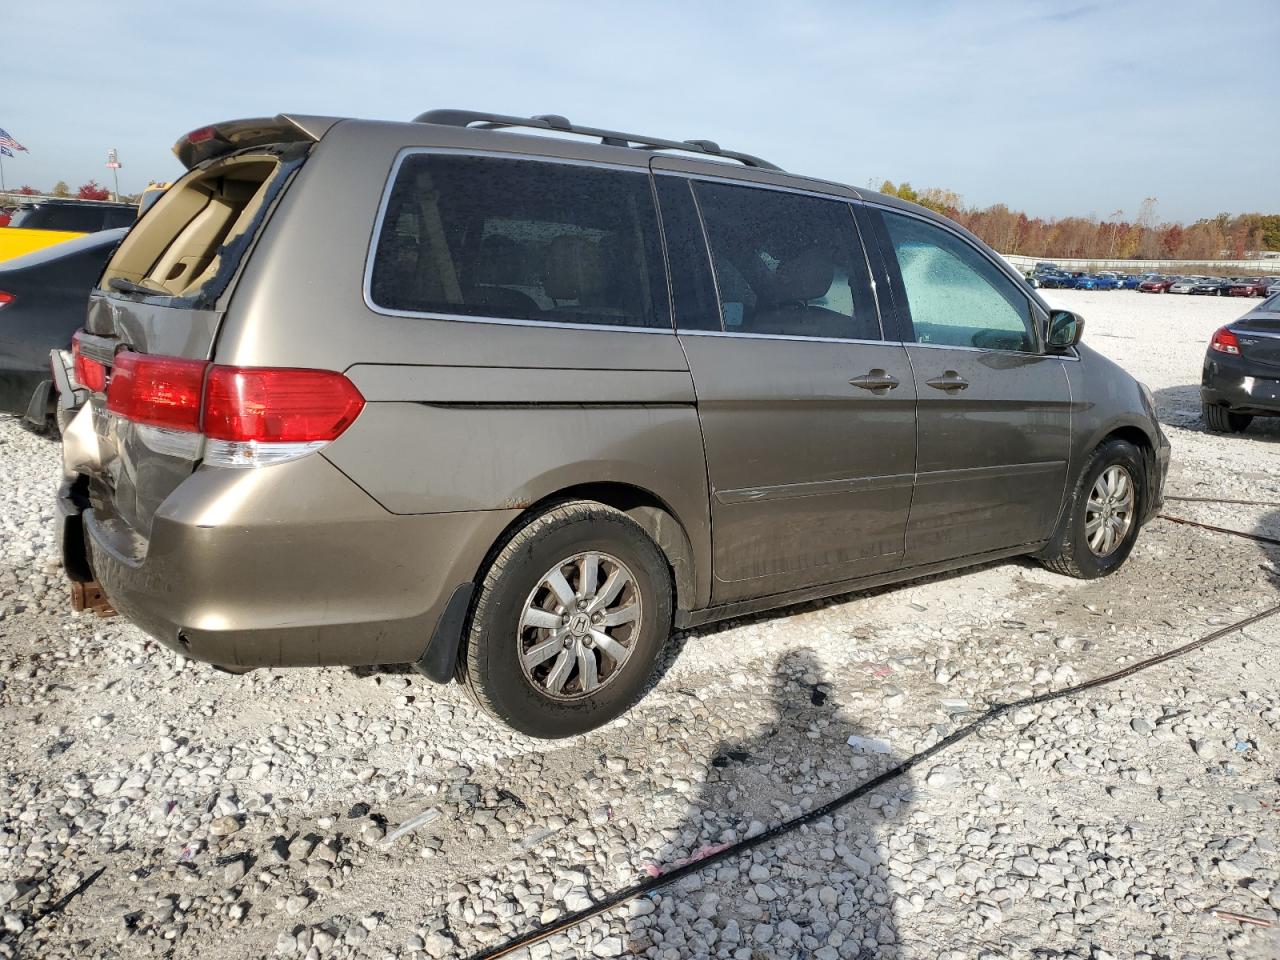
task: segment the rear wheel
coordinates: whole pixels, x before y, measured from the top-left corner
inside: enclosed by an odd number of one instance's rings
[[[1058,573],[1082,579],[1092,579],[1108,575],[1123,565],[1134,545],[1146,503],[1145,470],[1140,451],[1127,441],[1116,439],[1105,442],[1095,450],[1083,469],[1060,531],[1040,557],[1044,565]]]
[[[631,706],[643,691],[672,624],[672,581],[664,555],[642,528],[622,512],[592,501],[561,503],[534,517],[504,544],[492,561],[479,592],[459,662],[460,679],[478,705],[496,719],[531,737],[558,738],[583,733],[611,721]]]
[[[1230,433],[1239,433],[1247,429],[1253,419],[1252,415],[1231,412],[1226,406],[1205,403],[1202,407],[1203,419],[1208,430],[1212,432]]]

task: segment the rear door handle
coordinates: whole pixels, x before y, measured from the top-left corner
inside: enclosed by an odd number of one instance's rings
[[[926,381],[927,386],[950,393],[965,390],[970,383],[953,370],[946,370],[943,375]]]
[[[900,382],[897,378],[887,373],[884,369],[876,368],[861,376],[855,377],[849,381],[850,385],[874,392],[879,393],[894,389],[899,386]]]

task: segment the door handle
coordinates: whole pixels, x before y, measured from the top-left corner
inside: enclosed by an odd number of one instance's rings
[[[943,375],[926,381],[928,386],[950,393],[965,390],[970,383],[953,370],[946,370]]]
[[[850,385],[874,392],[879,393],[896,388],[900,382],[897,378],[887,373],[884,369],[876,368],[861,376],[855,377],[849,381]]]

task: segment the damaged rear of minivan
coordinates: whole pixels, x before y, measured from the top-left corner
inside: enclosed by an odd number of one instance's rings
[[[406,591],[385,567],[401,544],[385,510],[317,453],[352,425],[364,407],[364,397],[339,369],[218,363],[218,344],[250,253],[268,241],[271,224],[333,120],[284,116],[204,127],[179,140],[174,151],[190,168],[124,239],[90,298],[85,328],[73,339],[74,384],[89,396],[66,430],[59,508],[63,554],[77,609],[117,610],[178,652],[234,670],[287,662],[360,663],[361,628],[401,609],[412,648],[402,659],[417,659],[423,642],[422,611],[402,602]],[[271,581],[269,600],[260,586]]]
[[[192,474],[206,452],[202,418],[205,380],[219,327],[237,270],[288,182],[305,161],[314,139],[293,123],[240,121],[227,130],[211,126],[188,134],[174,148],[190,172],[172,186],[122,242],[90,297],[85,328],[73,338],[73,383],[89,395],[67,430],[64,442],[64,482],[60,497],[66,570],[78,587],[72,592],[76,606],[109,606],[95,579],[100,568],[104,580],[119,580],[147,559],[157,510],[173,490]]]

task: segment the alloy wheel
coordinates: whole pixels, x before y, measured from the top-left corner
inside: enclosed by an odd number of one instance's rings
[[[642,599],[632,571],[616,557],[602,552],[584,552],[561,561],[544,574],[526,599],[517,630],[517,647],[524,676],[542,694],[556,700],[573,700],[593,694],[616,678],[629,658],[640,631],[643,614]]]
[[[1085,532],[1089,548],[1097,557],[1109,557],[1123,542],[1134,522],[1136,498],[1134,482],[1128,470],[1119,464],[1113,464],[1105,469],[1098,477],[1090,493],[1086,508]]]

